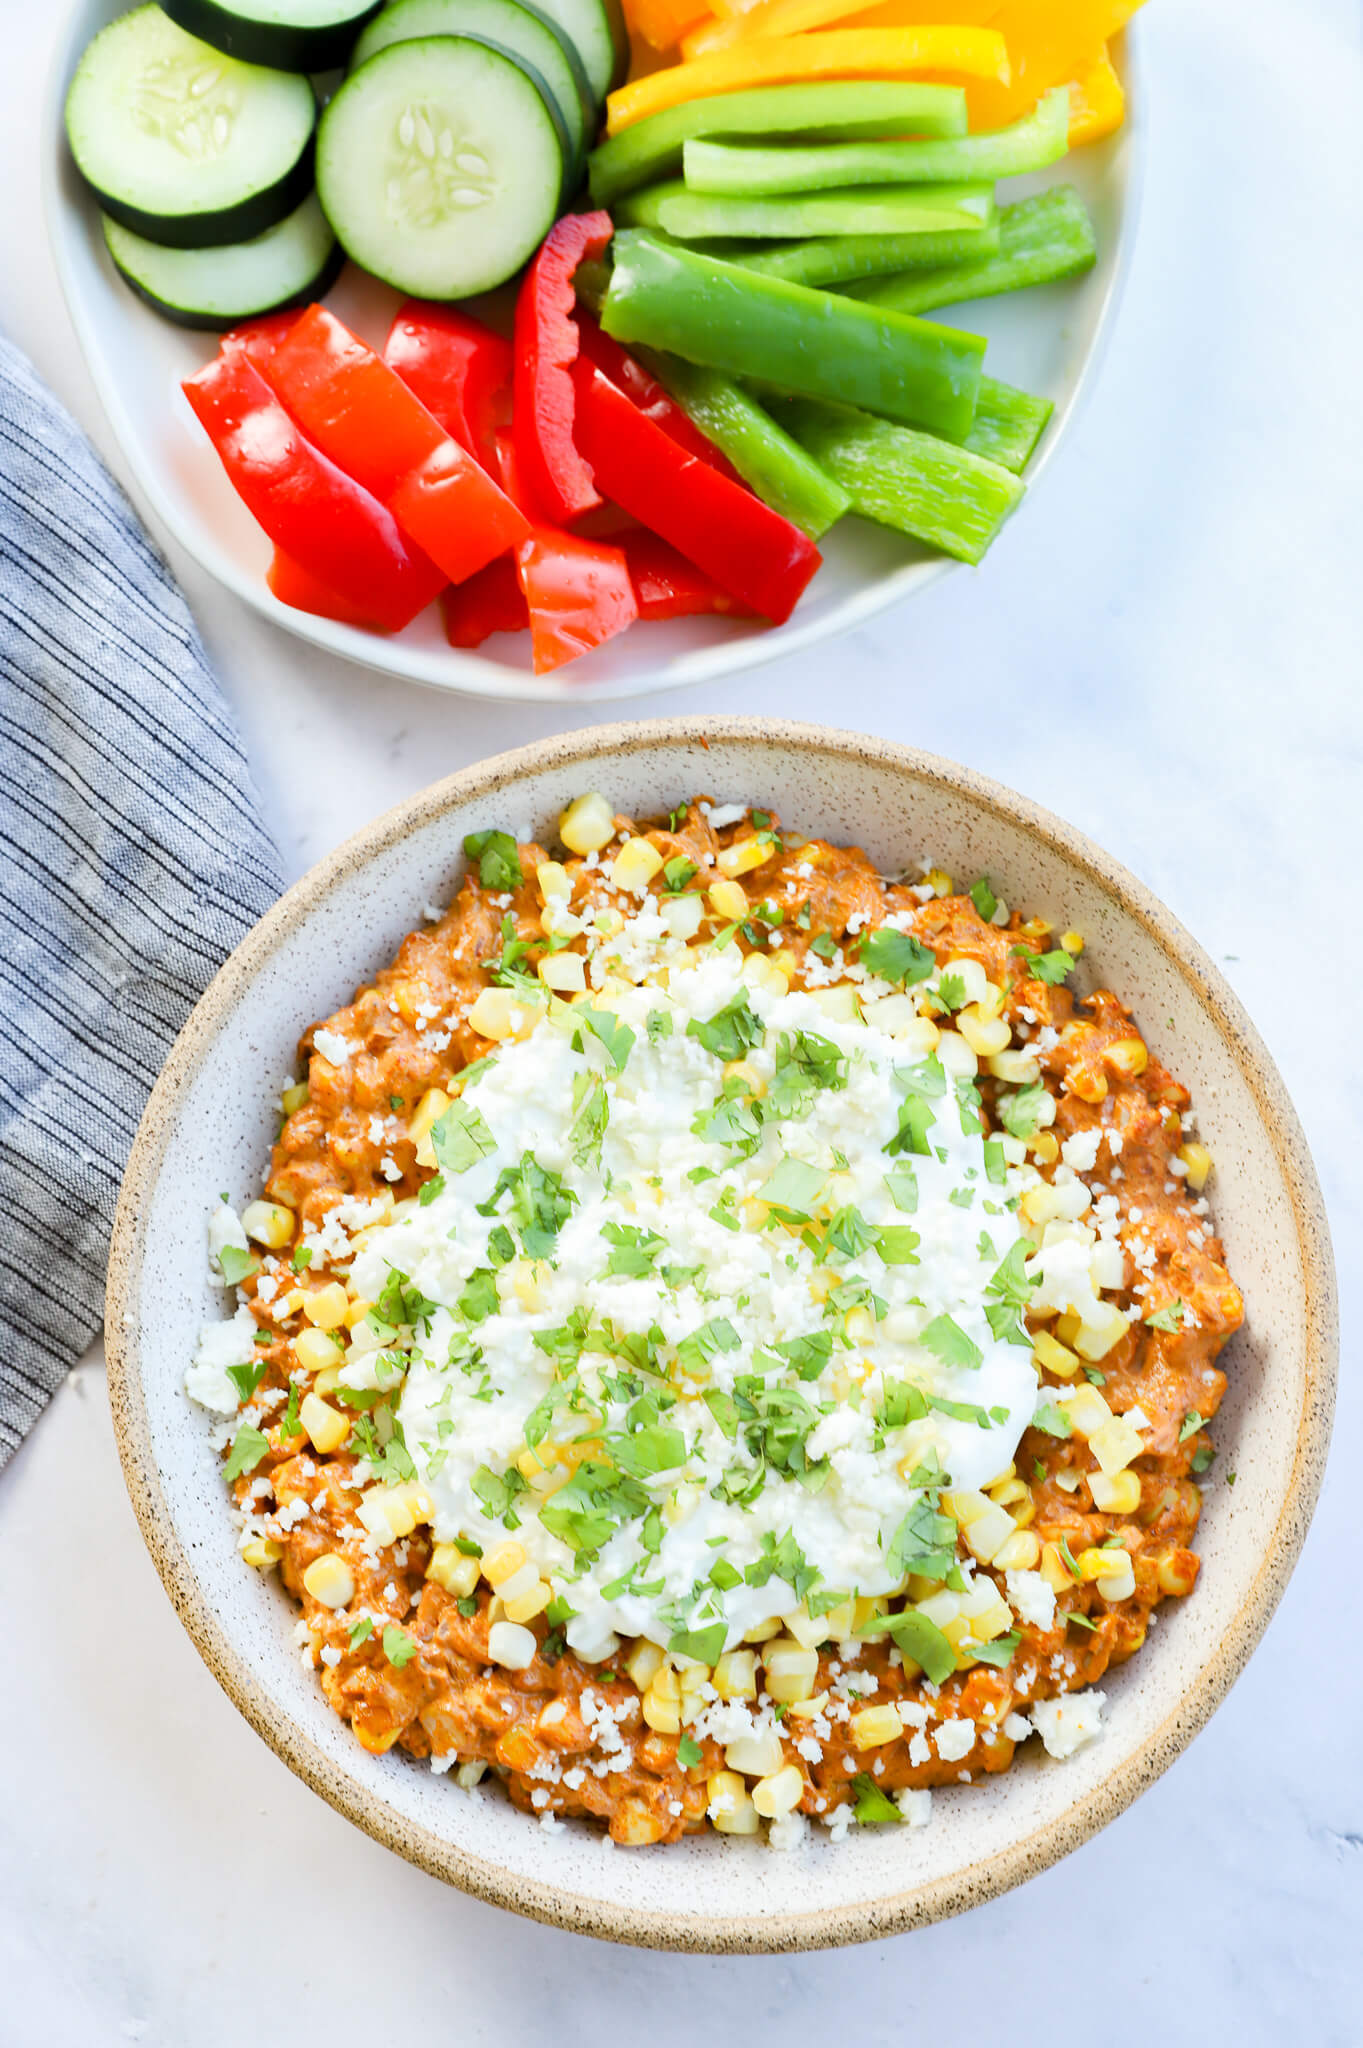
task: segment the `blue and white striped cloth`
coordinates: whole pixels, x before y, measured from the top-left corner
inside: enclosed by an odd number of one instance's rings
[[[282,888],[278,855],[264,827],[239,736],[209,668],[192,619],[167,567],[96,455],[17,350],[0,338],[0,1325],[0,1466],[15,1450],[101,1322],[105,1264],[118,1182],[144,1102],[169,1046],[210,976]]]

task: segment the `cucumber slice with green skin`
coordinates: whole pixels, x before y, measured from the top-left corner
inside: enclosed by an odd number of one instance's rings
[[[624,80],[629,64],[629,45],[618,0],[538,0],[543,10],[575,45],[597,102],[603,102],[609,91]]]
[[[598,119],[597,106],[576,48],[557,25],[527,0],[393,0],[362,34],[352,51],[351,68],[356,69],[382,50],[400,42],[436,36],[470,34],[486,38],[527,61],[546,81],[568,133],[572,152],[570,171],[571,188],[575,190]]]
[[[165,12],[185,30],[240,61],[299,73],[325,71],[345,65],[357,34],[382,5],[384,0],[160,0]]]
[[[107,248],[127,284],[154,310],[183,327],[217,331],[256,316],[295,305],[303,306],[325,295],[337,277],[345,259],[315,196],[311,194],[294,213],[252,241],[204,249],[173,249],[147,240],[105,215],[103,223]]]
[[[312,140],[317,118],[316,98],[307,78],[239,63],[185,32],[155,5],[143,5],[114,21],[90,42],[73,77],[66,101],[66,132],[75,162],[109,216],[140,235],[175,249],[215,246],[257,237],[296,209],[312,187]]]
[[[536,251],[555,219],[569,153],[568,137],[547,85],[524,60],[482,37],[433,37],[394,44],[351,73],[321,118],[317,148],[317,188],[322,206],[346,252],[365,269],[408,296],[452,301],[491,290],[513,276]]]

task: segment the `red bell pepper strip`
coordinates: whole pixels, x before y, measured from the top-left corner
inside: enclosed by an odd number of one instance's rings
[[[527,605],[532,638],[532,661],[535,673],[546,673],[592,650],[630,625],[638,617],[638,605],[622,548],[584,539],[543,522],[519,471],[519,451],[510,435],[497,438],[497,456],[506,489],[532,520],[531,537],[514,550],[520,587]]]
[[[389,364],[321,305],[313,305],[301,317],[261,370],[272,388],[320,449],[390,508],[401,526],[457,584],[529,534],[528,522],[468,451],[449,435]]]
[[[269,588],[278,600],[291,608],[370,630],[385,630],[362,604],[328,586],[281,549],[276,548],[266,578]]]
[[[181,387],[210,438],[234,488],[273,542],[326,587],[345,592],[385,630],[399,631],[435,597],[448,579],[421,550],[407,540],[390,512],[306,439],[254,364],[239,349],[220,355]]]
[[[520,286],[516,307],[513,429],[519,466],[528,488],[549,519],[564,524],[596,506],[601,501],[591,470],[574,441],[574,388],[570,372],[578,356],[580,335],[574,320],[573,275],[582,261],[603,255],[613,231],[609,214],[600,212],[564,216],[550,231]]]
[[[234,327],[222,335],[220,345],[222,352],[241,350],[263,371],[301,316],[297,306],[279,312],[263,315]]]
[[[640,528],[626,535],[622,544],[634,586],[641,620],[662,620],[694,615],[753,616],[707,575],[656,534]]]
[[[492,634],[527,629],[531,622],[516,563],[511,556],[501,556],[462,584],[450,587],[442,594],[441,603],[447,639],[452,646],[462,649],[478,648]]]
[[[779,624],[785,620],[821,562],[820,553],[806,535],[747,491],[688,454],[587,361],[579,361],[572,372],[576,395],[577,440],[606,494],[707,573],[741,603]]]
[[[495,469],[494,436],[510,423],[513,355],[510,343],[468,315],[452,308],[409,301],[398,311],[384,347],[383,357],[447,432],[491,470]]]
[[[576,316],[580,334],[580,355],[592,361],[608,380],[682,447],[735,481],[742,481],[721,451],[697,427],[657,380],[631,355],[600,327],[598,320],[585,308],[579,308]]]

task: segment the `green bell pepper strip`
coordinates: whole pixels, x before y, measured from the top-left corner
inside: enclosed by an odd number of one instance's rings
[[[981,456],[1021,476],[1025,470],[1054,409],[1052,401],[1028,393],[987,376],[981,377],[973,426],[961,445],[968,451]]]
[[[983,338],[860,304],[855,300],[798,286],[660,242],[639,230],[627,230],[614,236],[614,267],[600,318],[606,331],[620,341],[659,348],[743,380],[759,379],[798,395],[842,400],[961,441],[972,425],[985,345]]]
[[[650,349],[637,352],[641,361],[706,438],[721,451],[757,496],[816,540],[849,509],[849,496],[745,390],[719,371]]]
[[[818,288],[899,273],[922,266],[935,269],[956,263],[981,259],[993,252],[999,242],[996,224],[978,228],[899,235],[846,235],[806,240],[773,247],[751,242],[709,246],[705,253],[790,282]]]
[[[620,225],[658,227],[681,242],[727,237],[793,239],[818,235],[932,232],[988,227],[996,215],[991,187],[984,185],[858,187],[846,190],[762,198],[694,194],[679,181],[668,181],[622,197],[614,206],[614,216]]]
[[[588,159],[593,204],[606,206],[623,193],[681,169],[683,145],[691,138],[748,134],[797,136],[814,143],[908,134],[933,138],[963,137],[967,130],[967,104],[963,87],[895,81],[834,81],[762,87],[694,100],[636,122],[601,144]]]
[[[979,299],[1078,275],[1092,267],[1097,251],[1093,227],[1081,199],[1072,186],[1061,185],[1000,210],[998,217],[999,247],[991,254],[982,250],[978,261],[848,286],[852,295],[911,314],[921,314],[946,305]]]
[[[688,191],[704,194],[758,197],[867,186],[987,181],[1039,171],[1063,157],[1068,151],[1068,87],[1047,94],[1032,113],[1006,129],[952,140],[881,140],[766,147],[700,138],[688,139],[683,150],[684,181]]]
[[[912,536],[963,561],[978,564],[1026,488],[1010,471],[966,450],[862,412],[801,400],[778,403],[778,416],[791,433],[848,492],[856,513]]]

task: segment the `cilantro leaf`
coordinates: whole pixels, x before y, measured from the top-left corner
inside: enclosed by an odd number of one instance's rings
[[[811,1207],[824,1187],[827,1176],[825,1170],[785,1156],[757,1191],[758,1198],[766,1203],[786,1220],[807,1221]]]
[[[906,987],[925,980],[935,971],[936,961],[933,952],[910,934],[881,926],[861,942],[858,957],[861,965],[869,972],[893,984]]]
[[[998,900],[987,877],[981,876],[971,886],[968,893],[978,914],[985,923],[990,922],[998,908]]]
[[[603,1047],[614,1072],[618,1074],[623,1070],[635,1041],[635,1033],[611,1012],[599,1010],[590,1004],[576,1006],[573,1013],[576,1020],[587,1028]]]
[[[945,1367],[974,1369],[981,1365],[984,1353],[949,1314],[943,1313],[934,1318],[919,1335],[918,1342],[930,1351]]]
[[[249,1401],[266,1369],[266,1361],[260,1357],[246,1364],[228,1366],[226,1370],[227,1376],[237,1388],[241,1402]]]
[[[1069,1438],[1074,1431],[1067,1415],[1055,1403],[1043,1402],[1035,1410],[1032,1419],[1032,1426],[1048,1434],[1062,1439]]]
[[[687,1026],[687,1036],[694,1038],[715,1057],[725,1062],[741,1058],[746,1051],[762,1041],[763,1027],[760,1020],[749,1006],[746,995],[740,994],[708,1020],[693,1019]]]
[[[486,890],[501,892],[520,887],[524,879],[516,840],[509,834],[501,830],[489,829],[466,835],[463,842],[465,857],[478,863],[479,881]]]
[[[1187,1316],[1188,1312],[1181,1298],[1176,1297],[1174,1301],[1162,1309],[1149,1315],[1144,1319],[1147,1327],[1170,1333],[1176,1333],[1182,1328]]]
[[[446,1172],[463,1173],[495,1150],[495,1140],[486,1122],[477,1108],[461,1099],[453,1103],[432,1125],[430,1136],[438,1163]]]
[[[969,1653],[977,1660],[1000,1668],[1010,1662],[1021,1641],[1019,1632],[1011,1631],[986,1643],[976,1644]]]
[[[956,1653],[950,1641],[930,1619],[913,1607],[896,1614],[875,1617],[859,1632],[865,1637],[889,1634],[905,1657],[918,1664],[931,1682],[939,1685],[956,1670]]]
[[[668,893],[680,893],[698,872],[697,865],[686,857],[678,855],[673,857],[664,863],[663,872],[664,883]]]
[[[1077,963],[1075,958],[1063,949],[1055,949],[1040,955],[1031,953],[1025,946],[1015,946],[1012,950],[1013,954],[1022,958],[1025,964],[1025,970],[1044,983],[1051,985],[1061,985]]]
[[[677,1751],[678,1762],[685,1768],[690,1769],[700,1764],[704,1753],[700,1744],[688,1734],[683,1734],[679,1741]]]
[[[653,1271],[659,1254],[667,1248],[665,1239],[643,1227],[624,1225],[608,1221],[602,1227],[602,1234],[613,1248],[609,1256],[606,1270],[608,1275],[631,1277],[644,1277]]]
[[[218,1262],[224,1285],[236,1286],[260,1270],[261,1260],[246,1248],[230,1244],[224,1244],[218,1254]]]
[[[224,1478],[229,1482],[254,1470],[269,1450],[268,1440],[259,1429],[249,1424],[244,1424],[235,1431],[229,1456],[223,1468]]]
[[[691,1657],[711,1666],[716,1663],[723,1650],[728,1630],[727,1622],[721,1620],[699,1630],[679,1630],[670,1637],[668,1645],[669,1651]]]
[[[1196,1408],[1190,1408],[1185,1413],[1179,1431],[1178,1442],[1182,1443],[1200,1432],[1205,1425],[1205,1420]]]
[[[865,1771],[855,1775],[850,1784],[855,1801],[854,1810],[857,1823],[864,1826],[903,1821],[903,1815],[897,1805],[879,1786],[873,1776]]]
[[[1000,1096],[998,1102],[998,1115],[1005,1129],[1010,1135],[1024,1140],[1034,1135],[1040,1126],[1040,1114],[1042,1101],[1047,1092],[1041,1082],[1037,1081],[1010,1093]]]
[[[1024,1326],[1022,1318],[1036,1283],[1027,1275],[1024,1264],[1028,1248],[1020,1238],[1012,1246],[987,1283],[985,1312],[991,1331],[999,1341],[1030,1347],[1031,1340]]]
[[[416,1654],[417,1644],[407,1632],[391,1622],[384,1627],[382,1637],[382,1647],[388,1663],[396,1669],[403,1669]]]

